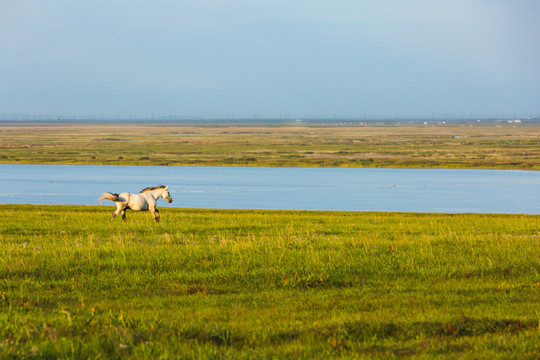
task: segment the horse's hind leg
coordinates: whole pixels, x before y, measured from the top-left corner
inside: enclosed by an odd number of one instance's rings
[[[122,213],[122,218],[125,222],[125,208],[126,208],[125,204],[117,202],[117,204],[116,202],[117,207],[116,211],[112,213],[111,221],[113,221],[115,217],[121,213]]]

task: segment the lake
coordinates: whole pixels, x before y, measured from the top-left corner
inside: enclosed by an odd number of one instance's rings
[[[58,204],[97,205],[101,192],[139,192],[143,187],[166,184],[174,201],[171,205],[160,199],[158,207],[250,209],[382,211],[413,212],[540,214],[540,172],[505,170],[431,169],[359,168],[286,168],[232,167],[189,167],[62,165],[38,165],[0,164],[0,204]],[[108,200],[104,205],[113,206]]]

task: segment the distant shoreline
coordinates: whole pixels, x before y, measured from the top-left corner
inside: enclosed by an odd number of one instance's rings
[[[22,115],[18,118],[17,116],[5,116],[0,119],[0,124],[48,124],[166,124],[193,125],[201,124],[228,125],[240,124],[245,125],[269,125],[273,124],[282,125],[292,124],[296,125],[301,124],[357,126],[362,125],[390,125],[394,126],[398,124],[405,125],[458,125],[483,124],[531,124],[540,123],[540,117],[526,118],[507,117],[501,118],[470,118],[466,117],[444,118],[431,117],[421,118],[363,118],[359,117],[353,118],[344,117],[312,118],[223,118],[168,116],[156,118],[124,118],[64,117],[54,118]]]

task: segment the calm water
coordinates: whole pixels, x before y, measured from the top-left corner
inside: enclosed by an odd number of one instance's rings
[[[0,204],[67,204],[96,205],[102,192],[138,192],[144,187],[162,184],[168,185],[174,201],[171,205],[162,200],[157,204],[162,207],[170,206],[194,208],[267,209],[376,211],[510,213],[540,214],[540,172],[528,171],[441,169],[303,168],[209,167],[170,167],[43,165],[0,165]],[[105,202],[109,207],[113,202]]]

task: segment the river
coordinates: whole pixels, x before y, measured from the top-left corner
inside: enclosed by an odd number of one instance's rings
[[[138,192],[144,187],[162,184],[168,185],[174,202],[169,204],[162,200],[157,203],[159,207],[251,209],[323,210],[473,213],[507,213],[540,214],[540,172],[532,171],[497,170],[355,168],[279,168],[257,167],[195,167],[64,165],[42,165],[0,164],[0,204],[58,204],[97,205],[101,192]],[[106,202],[110,207],[113,202]]]

